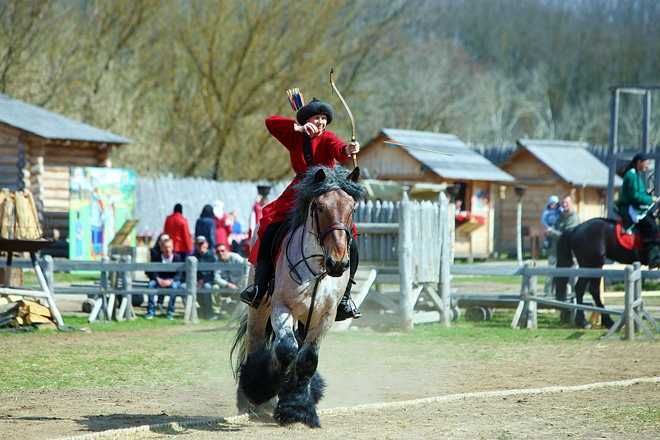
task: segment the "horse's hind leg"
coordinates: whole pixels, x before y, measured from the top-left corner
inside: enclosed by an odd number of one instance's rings
[[[247,355],[240,368],[239,375],[239,382],[237,394],[237,404],[240,411],[254,412],[255,409],[245,404],[248,402],[254,405],[261,405],[267,402],[278,394],[280,383],[279,372],[274,364],[267,342],[266,326],[270,312],[270,305],[265,303],[257,309],[249,308],[248,313],[248,325],[246,350]]]
[[[575,291],[576,295],[576,300],[577,304],[582,305],[583,303],[584,292],[585,292],[587,285],[591,280],[587,278],[579,278],[577,282]],[[586,329],[591,328],[590,323],[586,320],[585,315],[583,310],[577,310],[576,314],[575,323],[577,326]]]
[[[601,295],[600,282],[600,278],[596,279],[592,279],[590,292],[596,306],[601,308],[605,308],[605,307],[602,301]],[[601,316],[602,325],[607,328],[610,328],[614,323],[609,314],[603,313]]]

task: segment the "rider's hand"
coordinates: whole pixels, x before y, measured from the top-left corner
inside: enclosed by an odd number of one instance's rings
[[[320,132],[319,128],[313,123],[309,122],[305,124],[304,123],[303,129],[306,134],[311,138],[313,138],[321,133]]]
[[[359,142],[355,141],[346,145],[345,150],[347,154],[348,155],[352,155],[357,154],[360,150],[360,146]]]

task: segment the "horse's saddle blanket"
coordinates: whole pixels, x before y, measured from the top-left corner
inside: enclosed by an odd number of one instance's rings
[[[615,229],[616,238],[619,244],[623,247],[629,250],[637,249],[641,249],[642,245],[642,241],[639,232],[627,233],[624,229],[621,223],[617,223]]]

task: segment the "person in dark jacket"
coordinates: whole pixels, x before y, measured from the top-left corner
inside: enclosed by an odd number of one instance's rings
[[[196,237],[195,251],[194,255],[197,259],[199,263],[213,263],[217,261],[216,257],[212,251],[210,251],[207,239],[202,235]],[[198,313],[201,319],[213,319],[213,312],[212,295],[209,293],[202,293],[198,292],[197,299],[199,306]],[[197,271],[197,284],[198,288],[211,289],[214,279],[214,271]]]
[[[183,277],[181,271],[165,271],[161,272],[146,272],[150,280],[147,287],[155,289],[178,289],[181,285]],[[182,263],[183,261],[180,255],[174,253],[174,248],[172,239],[168,237],[164,238],[159,239],[160,249],[160,260],[152,260],[152,262],[167,263]],[[155,315],[155,301],[156,295],[149,295],[146,319],[152,319]],[[167,319],[173,319],[176,298],[176,294],[170,294],[170,298],[167,311]]]
[[[214,211],[211,205],[208,204],[204,206],[199,218],[197,219],[195,227],[195,237],[204,236],[208,243],[210,249],[215,249],[216,242],[216,227]]]

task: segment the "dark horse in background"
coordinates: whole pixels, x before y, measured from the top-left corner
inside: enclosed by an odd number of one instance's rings
[[[580,268],[590,268],[601,269],[609,259],[624,264],[631,264],[638,261],[647,266],[648,262],[645,253],[637,249],[628,249],[619,243],[616,232],[617,221],[603,218],[594,218],[566,231],[560,236],[557,246],[557,268],[569,268],[573,266],[573,257],[575,257]],[[582,304],[585,291],[588,286],[596,306],[604,307],[601,299],[600,284],[600,278],[588,278],[580,277],[577,282],[575,288],[576,302]],[[559,277],[554,279],[556,284],[556,298],[564,302],[567,297],[567,290],[568,278]],[[578,310],[576,316],[576,325],[583,328],[589,328],[591,324],[585,319],[584,311]],[[608,314],[602,314],[602,324],[608,328],[615,324]],[[652,215],[656,222],[658,205],[654,205],[648,215]]]

